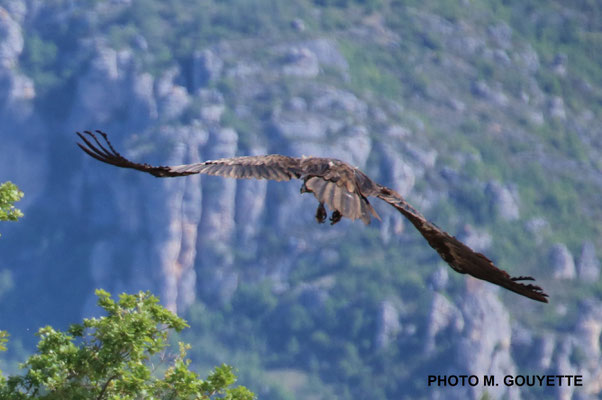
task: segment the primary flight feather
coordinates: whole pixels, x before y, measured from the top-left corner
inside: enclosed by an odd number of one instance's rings
[[[323,223],[327,217],[325,203],[332,211],[330,222],[335,225],[343,216],[352,220],[360,219],[366,224],[370,223],[371,217],[380,218],[368,200],[370,196],[379,198],[392,206],[407,218],[437,252],[455,271],[485,280],[532,299],[547,303],[547,296],[540,287],[523,281],[533,281],[533,277],[525,276],[513,277],[495,266],[492,261],[482,254],[474,251],[456,238],[430,222],[395,191],[373,181],[360,170],[342,161],[330,158],[308,157],[297,158],[280,155],[248,156],[237,157],[173,166],[153,166],[128,160],[115,150],[104,132],[95,131],[103,137],[101,141],[92,131],[76,132],[83,141],[77,145],[91,157],[105,163],[124,168],[130,168],[149,173],[157,177],[174,177],[195,174],[205,174],[236,178],[249,178],[287,181],[293,178],[303,180],[301,192],[313,193],[319,203],[315,217],[319,223]]]

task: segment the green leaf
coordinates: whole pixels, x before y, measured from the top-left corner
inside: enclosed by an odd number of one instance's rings
[[[23,216],[23,213],[18,209],[14,207],[13,203],[18,201],[24,196],[23,192],[18,189],[18,187],[9,181],[4,183],[0,184],[0,221],[15,221],[19,218]]]

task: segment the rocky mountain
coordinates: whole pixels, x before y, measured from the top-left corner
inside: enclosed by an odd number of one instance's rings
[[[596,2],[474,1],[336,1],[203,1],[110,0],[71,1],[5,0],[0,2],[0,181],[12,180],[27,194],[19,206],[27,215],[18,225],[2,225],[0,273],[0,326],[27,349],[35,329],[44,324],[65,325],[95,312],[93,288],[101,287],[114,293],[150,290],[191,321],[198,366],[224,361],[238,366],[248,387],[267,399],[304,398],[518,398],[595,399],[602,393],[602,286],[600,279],[602,156],[602,9]],[[368,227],[345,220],[334,227],[314,224],[315,199],[298,193],[300,182],[239,181],[202,176],[160,180],[131,171],[114,169],[90,159],[75,146],[75,130],[103,129],[128,158],[156,164],[179,164],[231,156],[272,153],[336,157],[358,166],[380,183],[393,187],[432,220],[515,275],[533,275],[552,297],[550,305],[541,305],[452,272],[395,211],[373,201],[382,218]],[[537,374],[583,374],[584,387],[427,387],[428,374],[495,376]]]

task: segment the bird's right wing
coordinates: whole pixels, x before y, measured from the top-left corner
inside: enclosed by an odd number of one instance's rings
[[[538,301],[548,303],[547,296],[539,286],[522,283],[520,281],[534,281],[532,277],[527,276],[511,277],[507,272],[496,267],[490,259],[480,253],[476,252],[450,234],[442,230],[428,220],[408,203],[394,190],[381,186],[379,191],[373,194],[388,203],[409,219],[422,235],[441,257],[445,261],[457,272],[468,274],[474,277],[496,284],[514,292]]]
[[[207,161],[202,163],[170,167],[175,172],[197,173],[242,179],[248,178],[265,179],[279,181],[287,181],[301,176],[298,159],[286,156],[275,154],[270,155],[252,156],[244,156]]]
[[[300,177],[300,163],[299,159],[280,155],[252,156],[237,157],[173,166],[154,166],[144,163],[136,163],[127,159],[115,150],[103,131],[95,131],[102,136],[104,143],[93,133],[89,131],[76,132],[84,143],[77,143],[80,148],[92,157],[102,162],[123,168],[129,168],[152,174],[157,177],[169,177],[184,176],[194,174],[205,174],[236,178],[246,178],[265,179],[281,181]]]

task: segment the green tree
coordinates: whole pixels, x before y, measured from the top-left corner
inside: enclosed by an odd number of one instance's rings
[[[23,192],[20,191],[17,186],[10,182],[7,182],[0,184],[0,221],[16,221],[18,218],[23,216],[22,212],[18,209],[14,207],[13,203],[20,200],[23,196]],[[0,331],[0,352],[6,350],[5,345],[7,341],[8,335],[6,331]],[[2,293],[2,282],[8,279],[0,273],[0,296]],[[4,380],[1,369],[0,372],[0,386]]]
[[[122,294],[116,302],[107,291],[97,290],[98,304],[108,315],[98,318],[84,319],[83,323],[73,325],[65,332],[58,331],[49,326],[41,328],[37,334],[40,338],[36,353],[30,356],[20,367],[27,371],[22,375],[0,378],[0,399],[211,399],[252,400],[256,396],[243,386],[232,387],[236,380],[232,367],[224,365],[215,368],[205,380],[189,369],[190,360],[186,359],[187,345],[180,343],[179,355],[174,356],[169,366],[163,365],[168,344],[167,335],[170,330],[180,331],[189,325],[185,321],[160,305],[157,298],[148,292],[141,292],[134,295]],[[0,336],[0,348],[4,348],[5,334]]]
[[[4,183],[0,184],[0,221],[15,221],[19,218],[23,216],[22,212],[18,209],[14,207],[13,203],[20,200],[23,196],[23,194],[16,185],[9,181]]]

